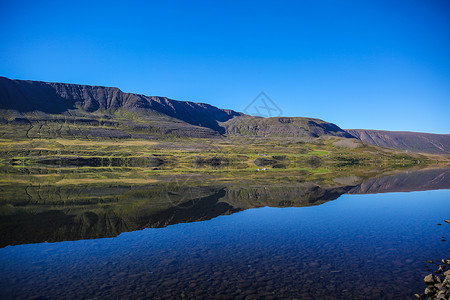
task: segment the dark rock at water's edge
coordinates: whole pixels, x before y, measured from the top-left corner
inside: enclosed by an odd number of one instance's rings
[[[440,264],[437,265],[438,269],[424,278],[424,281],[427,286],[423,294],[415,294],[416,299],[442,299],[446,300],[450,298],[450,260],[446,260],[442,259]]]
[[[427,286],[423,294],[415,294],[416,299],[425,299],[432,300],[436,299],[440,300],[441,299],[446,300],[450,299],[450,259],[441,259],[440,263],[437,259],[436,267],[438,268],[433,273],[429,274],[424,278],[424,282]],[[433,260],[426,260],[427,263],[433,264]],[[448,224],[450,224],[450,220],[443,220]],[[438,225],[442,225],[440,222]]]

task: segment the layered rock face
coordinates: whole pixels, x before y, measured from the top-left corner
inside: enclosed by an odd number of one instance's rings
[[[37,111],[49,114],[62,114],[70,110],[78,109],[88,113],[98,112],[107,113],[112,113],[122,110],[153,116],[167,116],[197,126],[209,128],[219,132],[224,130],[217,122],[224,122],[235,116],[239,116],[243,114],[231,110],[221,109],[208,104],[174,100],[164,97],[148,96],[130,93],[124,93],[120,89],[113,87],[94,86],[60,83],[50,83],[37,81],[19,80],[13,80],[0,76],[0,109],[9,110],[15,110],[23,113]]]

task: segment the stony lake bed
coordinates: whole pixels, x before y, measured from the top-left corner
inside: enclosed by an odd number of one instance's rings
[[[207,299],[414,299],[414,294],[422,294],[426,286],[423,280],[433,267],[427,260],[438,260],[448,257],[449,242],[442,237],[448,237],[450,225],[444,222],[450,210],[450,191],[449,170],[444,168],[390,172],[355,184],[355,178],[339,178],[339,186],[297,183],[295,189],[286,183],[276,186],[244,186],[229,184],[200,189],[190,195],[185,192],[193,190],[191,186],[166,190],[147,185],[137,188],[122,189],[113,185],[109,188],[97,189],[95,195],[81,203],[35,202],[4,204],[0,221],[4,240],[0,255],[0,297],[7,299],[39,298],[43,299],[104,298]],[[59,195],[82,195],[78,189],[66,190],[59,188]],[[53,194],[44,189],[33,192],[28,188],[30,196]],[[110,199],[120,199],[121,195],[130,200],[125,204]],[[17,228],[13,236],[5,234],[11,227]],[[8,215],[16,216],[14,224]]]

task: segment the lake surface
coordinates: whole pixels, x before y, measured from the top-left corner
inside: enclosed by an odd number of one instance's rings
[[[167,218],[182,215],[178,222],[195,222],[173,224],[168,219],[163,228],[153,228],[119,233],[117,237],[48,243],[28,243],[26,238],[14,240],[15,246],[0,248],[0,297],[6,299],[140,298],[171,299],[177,298],[224,299],[414,299],[414,294],[424,291],[423,277],[429,273],[425,260],[449,258],[449,247],[450,225],[443,222],[450,217],[450,195],[448,171],[433,176],[440,179],[442,184],[429,188],[445,188],[438,190],[427,190],[424,186],[416,188],[422,191],[404,192],[411,189],[411,175],[400,175],[382,180],[368,181],[336,194],[322,193],[323,204],[317,199],[320,205],[305,207],[264,207],[233,211],[230,207],[219,210],[224,193],[219,190],[213,206],[201,205],[197,202],[188,207],[178,207],[178,213],[162,215]],[[33,234],[44,236],[47,229],[36,222]],[[206,210],[216,210],[205,217],[204,213],[190,220],[187,215]],[[62,227],[76,232],[76,226]],[[282,203],[283,199],[278,198],[276,203]],[[380,185],[380,181],[392,183]],[[110,226],[117,226],[112,220]]]

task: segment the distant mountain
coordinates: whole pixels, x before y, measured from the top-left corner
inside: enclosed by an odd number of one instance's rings
[[[450,154],[450,134],[435,134],[414,132],[394,131],[371,130],[357,129],[346,129],[346,131],[363,142],[369,144],[389,148],[399,149],[401,150],[421,153],[436,154]]]
[[[318,119],[298,117],[278,117],[266,118],[251,116],[241,116],[229,120],[221,124],[225,129],[226,133],[232,134],[266,136],[293,137],[302,137],[306,136],[311,137],[318,137],[326,135],[348,138],[353,138],[353,136],[334,124]]]

